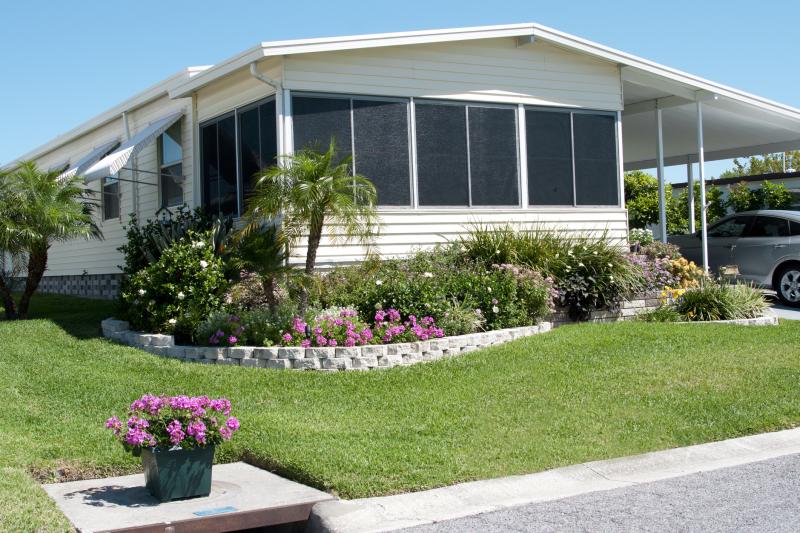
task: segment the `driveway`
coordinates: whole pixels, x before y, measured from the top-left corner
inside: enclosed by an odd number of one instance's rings
[[[800,320],[800,308],[794,308],[786,306],[780,303],[775,296],[773,291],[765,291],[767,298],[771,305],[772,310],[779,318],[791,320]]]
[[[558,500],[502,510],[403,530],[410,533],[466,532],[477,531],[483,533],[506,532],[560,532],[564,531],[605,532],[648,532],[681,531],[725,532],[732,531],[773,532],[800,531],[800,455],[790,455],[769,460],[607,491],[596,492]]]

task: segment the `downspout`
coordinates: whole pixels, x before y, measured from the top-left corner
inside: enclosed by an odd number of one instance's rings
[[[277,123],[276,126],[278,133],[277,138],[278,142],[277,151],[279,156],[286,153],[286,142],[285,138],[286,134],[285,123],[285,112],[284,91],[282,82],[265,75],[258,70],[256,62],[251,62],[249,66],[250,74],[256,79],[266,84],[275,90],[275,96]],[[285,266],[288,266],[290,261],[290,251],[287,243],[285,252],[286,252]],[[276,225],[280,225],[282,216],[278,216],[278,220],[275,221]],[[279,164],[282,164],[280,157]]]
[[[132,162],[133,171],[132,172],[132,181],[131,185],[132,195],[131,194],[133,212],[134,212],[138,221],[139,218],[139,193],[136,181],[139,177],[134,169],[138,168],[135,155]],[[127,111],[122,111],[123,130],[124,128],[125,142],[131,139],[128,115]],[[120,212],[120,216],[122,216],[122,212]]]

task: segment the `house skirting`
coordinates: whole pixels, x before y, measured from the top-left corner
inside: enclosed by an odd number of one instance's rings
[[[119,292],[122,274],[69,275],[57,276],[47,276],[43,277],[36,292],[44,293],[67,295],[95,299],[111,300],[116,298]],[[24,279],[19,282],[20,287],[24,285]]]

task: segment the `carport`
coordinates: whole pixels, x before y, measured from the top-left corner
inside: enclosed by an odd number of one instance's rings
[[[660,239],[666,241],[666,206],[664,188],[664,166],[686,165],[690,208],[690,230],[694,232],[694,186],[693,163],[698,163],[702,212],[700,218],[703,243],[703,263],[707,269],[708,259],[706,240],[705,162],[800,149],[800,110],[649,61],[602,45],[547,28],[534,25],[534,36],[558,45],[602,58],[620,64],[624,106],[622,114],[623,161],[625,171],[656,167],[660,189]]]

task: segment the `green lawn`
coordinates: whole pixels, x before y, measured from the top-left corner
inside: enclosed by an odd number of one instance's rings
[[[243,426],[240,433],[220,450],[219,459],[224,462],[242,458],[347,498],[423,489],[469,480],[532,472],[569,464],[791,427],[800,422],[800,322],[784,322],[778,327],[753,328],[719,325],[687,325],[636,323],[572,326],[459,358],[387,371],[334,373],[292,372],[192,364],[160,358],[97,338],[100,319],[111,314],[110,304],[62,297],[39,296],[34,299],[34,320],[0,325],[0,531],[61,530],[68,525],[33,480],[55,479],[57,470],[67,477],[138,471],[137,461],[123,452],[102,427],[104,420],[144,392],[222,395],[230,397]]]

